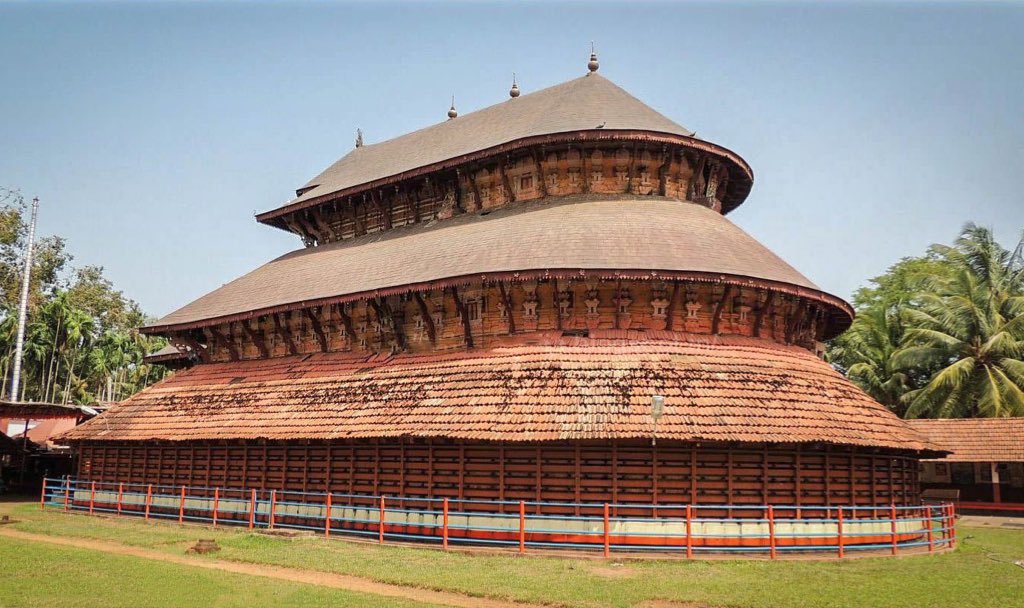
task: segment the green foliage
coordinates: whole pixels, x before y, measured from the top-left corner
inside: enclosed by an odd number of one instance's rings
[[[870,395],[900,415],[910,417],[1024,416],[1024,240],[1011,251],[1001,246],[988,229],[968,223],[953,246],[933,245],[923,257],[903,259],[853,296],[858,315],[849,331],[829,344],[829,359]]]
[[[164,367],[145,364],[142,356],[162,347],[165,341],[140,335],[136,329],[145,322],[145,316],[137,304],[115,289],[100,267],[88,266],[75,269],[63,239],[56,237],[36,238],[22,371],[22,398],[26,400],[84,404],[123,399],[165,375]],[[17,325],[17,314],[24,250],[27,238],[26,207],[24,200],[16,191],[0,190],[0,382],[0,398],[12,398],[9,394]]]

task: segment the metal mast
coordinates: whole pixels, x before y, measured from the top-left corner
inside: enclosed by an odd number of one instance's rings
[[[22,279],[19,308],[18,327],[16,342],[10,394],[10,401],[20,402],[20,380],[27,312],[28,299],[34,247],[34,241],[39,201],[38,197],[33,198],[31,218],[25,252],[25,261]],[[26,438],[28,429],[26,427],[25,432]]]

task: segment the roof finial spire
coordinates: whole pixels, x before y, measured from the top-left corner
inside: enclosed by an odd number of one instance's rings
[[[594,46],[594,42],[591,41],[591,51],[590,59],[587,65],[589,72],[592,73],[596,72],[599,68],[599,64]]]
[[[451,106],[447,113],[447,115],[449,120],[456,118],[459,114],[455,108],[454,101],[454,94],[452,96]]]
[[[520,96],[520,90],[516,81],[516,76],[513,72],[513,82],[511,88],[509,92],[510,97],[514,99]]]
[[[357,128],[357,136],[355,142],[355,148],[359,148],[363,146],[363,134],[361,130]]]

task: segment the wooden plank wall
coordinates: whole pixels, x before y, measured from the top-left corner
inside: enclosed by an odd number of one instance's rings
[[[90,443],[80,446],[79,475],[82,479],[177,486],[249,488],[351,494],[486,500],[656,504],[794,505],[799,506],[916,504],[918,500],[918,467],[916,459],[904,454],[859,452],[843,448],[694,446],[682,444],[653,446],[634,443],[485,444],[394,440],[377,442],[288,444],[138,444]]]

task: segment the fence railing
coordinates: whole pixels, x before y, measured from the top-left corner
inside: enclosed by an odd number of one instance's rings
[[[912,549],[932,551],[956,547],[955,516],[952,504],[867,506],[622,504],[618,503],[568,503],[357,495],[338,493],[177,486],[46,478],[43,485],[39,507],[167,520],[264,529],[299,529],[330,535],[351,535],[371,538],[382,544],[388,541],[426,541],[448,548],[452,544],[506,546],[524,553],[527,548],[563,548],[601,551],[608,557],[613,551],[646,552],[675,552],[692,558],[695,554],[732,552],[769,555],[773,560],[781,554],[817,552],[844,557],[850,552],[875,550],[893,554]]]

